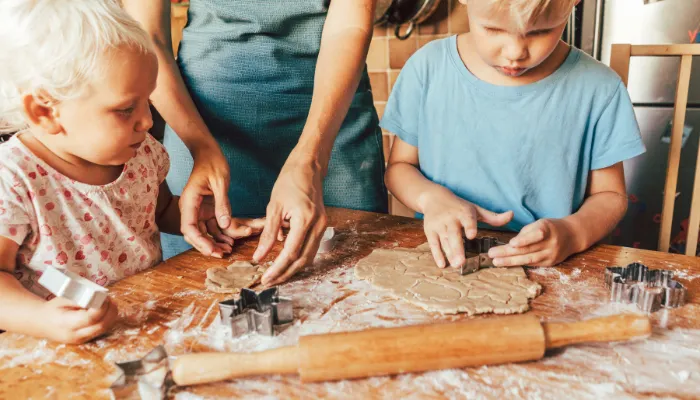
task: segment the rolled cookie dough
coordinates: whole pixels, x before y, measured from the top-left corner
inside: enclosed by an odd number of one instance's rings
[[[254,265],[246,261],[237,261],[226,267],[215,267],[209,268],[206,272],[207,277],[205,281],[205,286],[208,290],[219,293],[230,293],[235,294],[239,293],[242,288],[248,288],[255,285],[266,270],[267,264],[263,265]]]
[[[457,268],[448,267],[443,269],[437,267],[428,246],[424,244],[414,249],[376,249],[367,257],[359,261],[355,268],[356,277],[369,281],[373,286],[388,290],[395,297],[400,298],[430,311],[435,311],[445,314],[464,312],[470,315],[493,312],[499,314],[523,313],[529,309],[529,300],[540,294],[541,287],[538,283],[528,280],[523,267],[507,268],[487,268],[468,275],[462,276]]]

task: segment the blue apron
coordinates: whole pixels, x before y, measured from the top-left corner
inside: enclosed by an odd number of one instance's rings
[[[192,0],[189,7],[188,20],[179,49],[178,63],[187,88],[206,124],[219,144],[230,165],[231,183],[228,192],[234,217],[263,217],[275,181],[285,161],[301,135],[311,104],[316,63],[320,47],[321,35],[327,12],[326,0]],[[387,212],[387,192],[383,182],[384,166],[382,140],[366,68],[333,147],[328,172],[324,182],[324,202],[328,206],[379,212]],[[173,193],[180,194],[192,170],[193,161],[187,148],[171,128],[166,126],[164,143],[171,157],[171,167],[167,182]],[[162,234],[164,258],[169,258],[191,247],[180,237]]]

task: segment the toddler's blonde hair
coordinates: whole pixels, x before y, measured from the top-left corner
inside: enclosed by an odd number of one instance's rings
[[[0,132],[15,132],[26,128],[27,124],[22,111],[22,97],[26,94],[40,94],[57,102],[78,98],[89,84],[99,78],[104,69],[105,53],[111,49],[127,46],[146,53],[154,54],[148,35],[121,7],[117,0],[0,0]]]
[[[528,25],[533,23],[542,17],[568,17],[572,12],[577,0],[471,0],[470,3],[475,1],[488,3],[489,8],[493,14],[501,14],[505,13],[510,16],[510,20],[516,24],[515,28],[519,32],[525,32]]]

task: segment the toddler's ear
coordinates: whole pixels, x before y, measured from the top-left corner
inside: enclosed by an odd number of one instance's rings
[[[62,127],[58,120],[59,114],[57,107],[57,103],[48,96],[41,94],[26,94],[23,98],[23,110],[31,125],[37,126],[47,133],[52,134],[57,134],[62,132]]]

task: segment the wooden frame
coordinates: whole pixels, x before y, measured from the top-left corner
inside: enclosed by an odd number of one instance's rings
[[[633,56],[681,57],[675,98],[673,122],[663,202],[661,228],[658,246],[659,251],[668,252],[670,246],[671,232],[677,185],[681,150],[682,135],[684,127],[693,55],[700,55],[700,44],[641,45],[619,44],[612,44],[610,67],[617,72],[626,87],[628,82],[630,59]],[[694,182],[685,255],[696,256],[698,237],[700,229],[700,150],[699,148]]]

